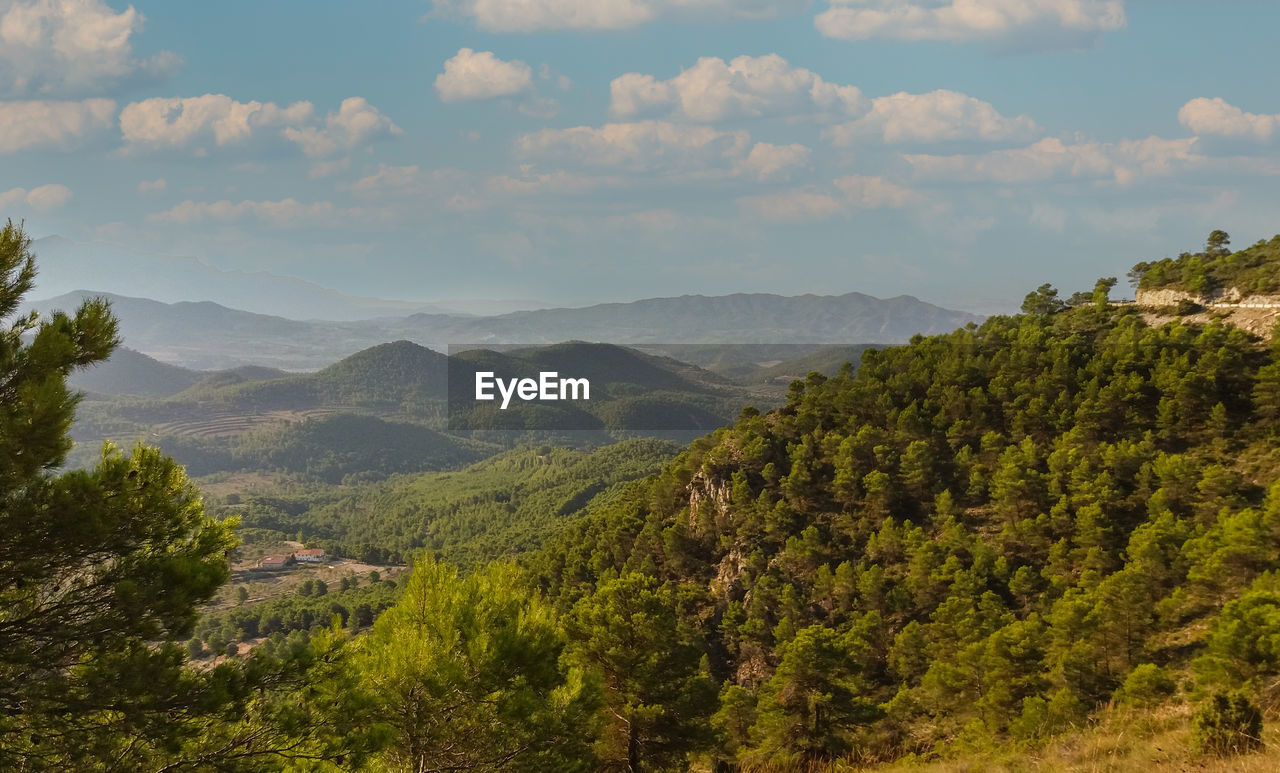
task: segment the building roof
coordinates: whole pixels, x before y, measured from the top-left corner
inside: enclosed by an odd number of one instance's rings
[[[295,552],[295,556],[323,556],[325,553],[324,549],[316,548],[314,549],[306,549]]]

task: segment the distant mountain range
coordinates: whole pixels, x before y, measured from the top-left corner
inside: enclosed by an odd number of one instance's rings
[[[576,308],[546,309],[482,317],[429,313],[361,320],[306,321],[233,309],[213,302],[162,303],[153,300],[112,294],[79,291],[31,304],[36,311],[71,310],[86,297],[99,294],[109,299],[120,322],[125,345],[167,363],[205,371],[255,365],[292,370],[317,370],[360,350],[388,341],[406,340],[444,352],[450,345],[549,344],[573,340],[631,345],[694,344],[787,344],[834,345],[904,343],[913,335],[942,333],[983,319],[980,315],[938,307],[909,296],[881,299],[855,292],[839,296],[747,294],[663,298]]]
[[[82,243],[56,235],[34,241],[33,248],[39,267],[35,294],[46,299],[89,287],[102,292],[145,297],[164,302],[207,300],[231,307],[295,319],[327,319],[352,320],[386,316],[401,316],[417,312],[449,312],[453,310],[428,304],[355,297],[296,278],[267,273],[223,270],[194,258],[154,254],[103,243]]]

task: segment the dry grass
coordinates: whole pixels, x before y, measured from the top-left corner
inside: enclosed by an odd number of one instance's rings
[[[969,753],[938,761],[904,761],[878,766],[845,768],[844,773],[855,771],[875,771],[881,773],[1043,773],[1051,771],[1068,771],[1084,773],[1153,773],[1157,771],[1194,771],[1208,773],[1274,773],[1280,770],[1280,728],[1273,719],[1264,731],[1265,750],[1256,754],[1226,758],[1204,756],[1193,751],[1191,745],[1190,706],[1181,705],[1147,712],[1121,711],[1105,713],[1095,726],[1052,740],[1041,748],[1019,750],[1011,748],[991,753]]]
[[[863,764],[853,761],[816,762],[800,766],[756,765],[742,767],[738,773],[1052,773],[1056,772],[1091,773],[1280,773],[1280,718],[1270,717],[1264,729],[1265,750],[1251,755],[1223,758],[1200,755],[1191,749],[1191,706],[1183,704],[1145,711],[1121,710],[1106,711],[1092,726],[1054,739],[1039,747],[1019,748],[1012,745],[993,750],[952,753],[936,760],[906,759],[889,763]],[[694,767],[690,771],[709,773],[710,767]]]

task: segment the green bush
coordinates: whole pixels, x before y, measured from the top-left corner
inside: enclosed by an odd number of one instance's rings
[[[1157,704],[1176,693],[1176,685],[1163,669],[1153,664],[1147,663],[1138,666],[1129,674],[1124,683],[1114,694],[1118,703],[1135,706],[1147,706]]]
[[[1204,310],[1204,307],[1192,300],[1188,299],[1182,299],[1176,305],[1175,310],[1175,314],[1179,316],[1185,316],[1195,314]]]
[[[1261,748],[1262,718],[1261,711],[1243,695],[1218,693],[1197,710],[1193,718],[1193,744],[1199,752],[1223,756],[1248,753]]]

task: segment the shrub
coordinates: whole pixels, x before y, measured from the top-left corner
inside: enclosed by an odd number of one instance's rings
[[[1204,310],[1200,304],[1190,299],[1182,299],[1175,305],[1175,314],[1179,316],[1185,316],[1195,314]]]
[[[1203,753],[1222,756],[1248,753],[1261,748],[1262,718],[1261,711],[1243,695],[1218,693],[1197,710],[1193,718],[1193,743],[1197,750]]]
[[[1115,697],[1119,703],[1136,706],[1147,706],[1159,703],[1171,696],[1176,690],[1176,685],[1163,669],[1153,664],[1147,663],[1138,666],[1129,674],[1121,688],[1115,692]]]

